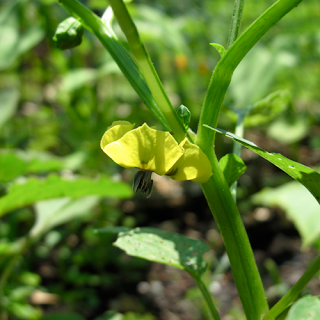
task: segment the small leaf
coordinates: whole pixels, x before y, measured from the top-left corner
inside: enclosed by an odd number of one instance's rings
[[[270,122],[277,117],[286,109],[289,104],[291,100],[291,93],[287,90],[279,90],[270,94],[265,98],[260,100],[254,104],[251,110],[247,115],[245,119],[245,127],[250,127],[259,126]]]
[[[41,200],[64,197],[70,197],[77,198],[92,195],[106,196],[110,197],[123,198],[130,197],[132,194],[131,188],[123,182],[115,182],[102,176],[99,180],[93,180],[86,178],[80,178],[73,180],[66,180],[56,175],[52,175],[43,180],[36,178],[30,178],[24,183],[14,183],[9,189],[7,194],[0,198],[0,216],[8,212],[21,207],[29,205]]]
[[[229,138],[241,144],[259,155],[275,165],[306,187],[316,199],[320,204],[320,174],[310,168],[299,163],[293,161],[289,159],[278,153],[270,153],[260,148],[253,143],[245,139],[239,137],[232,133],[226,131],[222,129],[213,128],[207,125],[203,125],[206,127],[219,133],[224,135]]]
[[[1,90],[0,93],[0,128],[4,125],[6,121],[7,121],[15,114],[18,104],[20,95],[19,90],[18,90],[14,88],[10,88],[12,89]]]
[[[320,225],[319,204],[311,194],[299,183],[295,181],[293,181],[279,187],[270,189],[271,188],[266,188],[254,195],[252,199],[254,204],[257,204],[270,207],[277,206],[283,209],[289,218],[294,224],[298,231],[302,239],[302,247],[305,248],[313,244],[320,236]]]
[[[191,117],[191,114],[189,110],[186,106],[182,105],[181,104],[177,111],[177,113],[182,122],[185,129],[188,130]]]
[[[54,36],[53,39],[56,43],[57,48],[64,50],[73,48],[81,44],[84,31],[84,28],[80,22],[72,17],[69,17],[60,23],[57,28]]]
[[[229,186],[229,187],[234,184],[245,171],[247,168],[242,159],[238,156],[232,153],[231,154],[227,154],[219,160],[219,165],[222,171]]]
[[[202,259],[202,255],[207,251],[209,251],[209,247],[199,240],[191,239],[176,233],[172,233],[157,229],[145,227],[147,228],[138,228],[125,232],[120,232],[117,241],[113,244],[122,249],[129,255],[142,258],[147,260],[174,266],[187,271],[192,275],[200,276],[205,272],[207,265]]]
[[[226,50],[222,45],[215,43],[210,43],[210,45],[214,47],[218,52],[219,53],[221,58],[225,55],[226,51]]]
[[[89,197],[85,197],[75,200],[71,198],[63,198],[40,201],[35,204],[36,219],[35,223],[30,232],[30,236],[33,238],[40,236],[51,229],[57,226],[83,216],[89,214],[91,209],[99,202],[99,197],[95,196],[91,196]]]
[[[315,320],[320,319],[320,303],[319,296],[306,296],[301,298],[296,302],[294,303],[287,315],[286,320]]]

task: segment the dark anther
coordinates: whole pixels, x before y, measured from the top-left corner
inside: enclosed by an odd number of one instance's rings
[[[136,193],[138,189],[140,189],[142,193],[146,193],[147,194],[147,198],[150,197],[152,191],[153,181],[151,178],[152,172],[150,171],[139,170],[136,174],[133,181],[133,185],[132,187],[134,192]]]

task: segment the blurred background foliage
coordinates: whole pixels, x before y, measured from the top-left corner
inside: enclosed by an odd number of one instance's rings
[[[56,48],[52,39],[58,24],[69,16],[55,0],[3,0],[0,4],[0,209],[0,273],[3,279],[7,277],[3,294],[2,319],[110,319],[114,320],[157,319],[206,319],[206,311],[199,293],[190,277],[181,271],[128,256],[110,244],[116,239],[110,234],[94,234],[93,229],[111,226],[154,226],[205,241],[212,250],[206,257],[210,267],[205,278],[224,319],[242,319],[242,312],[217,228],[202,196],[200,186],[190,182],[180,183],[161,177],[154,177],[155,186],[152,198],[146,199],[138,194],[133,197],[129,187],[135,172],[118,167],[100,151],[99,142],[103,133],[114,120],[122,119],[139,124],[157,125],[99,41],[86,30],[80,47],[63,51]],[[280,152],[291,159],[316,168],[320,159],[320,140],[319,136],[320,100],[319,82],[320,76],[320,3],[316,0],[304,2],[270,30],[241,63],[235,73],[227,95],[219,126],[233,132],[236,120],[235,110],[253,109],[246,119],[245,137],[270,152]],[[319,207],[285,174],[247,150],[243,150],[242,157],[249,168],[239,181],[238,202],[262,273],[270,303],[274,303],[294,282],[293,277],[301,273],[319,248],[320,222]],[[202,103],[212,71],[220,56],[209,43],[217,43],[226,46],[233,1],[189,0],[178,1],[158,0],[135,0],[128,6],[155,66],[174,106],[185,105],[192,111],[191,128],[196,131]],[[274,2],[247,0],[243,15],[242,30]],[[218,135],[216,148],[219,158],[232,150],[231,142]],[[88,0],[82,2],[101,17],[105,9],[106,0]],[[320,294],[319,284],[312,282],[305,292]],[[115,22],[115,30],[120,39],[124,38]],[[306,250],[300,253],[301,242]]]

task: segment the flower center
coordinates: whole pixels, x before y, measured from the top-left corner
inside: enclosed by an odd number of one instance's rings
[[[150,197],[152,191],[153,181],[154,180],[151,180],[152,171],[139,170],[136,174],[133,181],[133,185],[132,187],[134,192],[136,193],[138,189],[140,189],[142,193],[147,193],[147,198]]]

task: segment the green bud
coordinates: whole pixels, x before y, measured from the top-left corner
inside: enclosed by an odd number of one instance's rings
[[[177,113],[179,117],[182,121],[183,125],[184,126],[186,130],[188,130],[191,117],[191,114],[189,110],[186,106],[182,105],[178,108]]]
[[[56,43],[57,48],[64,50],[73,48],[81,44],[82,40],[82,36],[84,31],[84,29],[81,23],[77,20],[72,17],[69,17],[60,23],[57,28],[54,36],[53,39]]]

